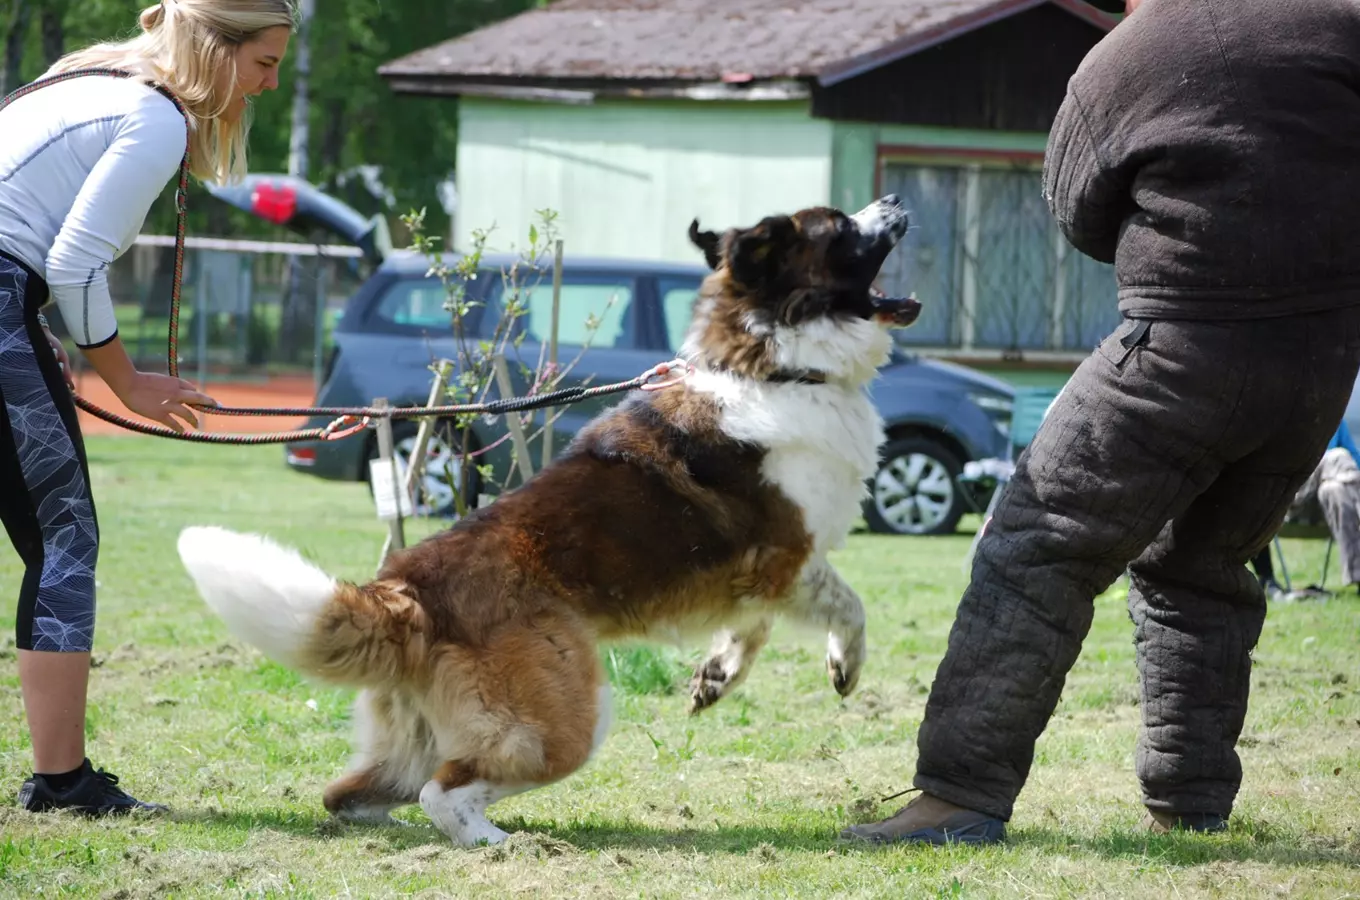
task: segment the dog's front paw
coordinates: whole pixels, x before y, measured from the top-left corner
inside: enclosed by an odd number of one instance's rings
[[[689,714],[694,715],[714,704],[726,694],[731,682],[731,676],[726,670],[723,659],[715,656],[708,659],[697,667],[690,681],[690,695]]]
[[[865,657],[863,637],[859,637],[842,649],[838,640],[833,637],[829,642],[828,653],[826,661],[829,678],[833,687],[840,696],[845,697],[852,693],[857,685]]]
[[[828,673],[833,687],[841,697],[848,696],[856,687],[859,675],[859,669],[847,670],[844,661],[828,657],[827,663]]]

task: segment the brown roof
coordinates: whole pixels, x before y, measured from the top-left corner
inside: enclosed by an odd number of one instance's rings
[[[379,72],[388,77],[554,80],[624,80],[701,81],[818,78],[827,84],[948,40],[960,34],[1039,5],[1053,3],[1106,29],[1115,22],[1081,0],[558,0],[546,8],[530,11],[388,63]]]

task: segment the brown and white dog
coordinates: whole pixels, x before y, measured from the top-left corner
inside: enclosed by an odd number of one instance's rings
[[[890,328],[908,326],[920,310],[915,301],[877,297],[870,288],[888,254],[907,230],[907,215],[891,195],[853,216],[819,206],[720,235],[689,229],[713,270],[700,290],[683,354],[696,368],[684,383],[663,391],[635,394],[587,425],[564,454],[524,485],[415,546],[392,554],[375,580],[363,586],[340,581],[266,538],[209,527],[188,527],[177,542],[180,556],[204,598],[234,633],[286,667],[331,682],[356,687],[357,755],[350,772],[327,787],[324,806],[344,819],[382,822],[393,807],[418,802],[441,830],[459,844],[498,843],[508,836],[484,817],[488,804],[562,778],[583,765],[608,732],[611,709],[596,643],[602,640],[714,635],[710,657],[694,671],[690,712],[715,704],[746,677],[778,614],[827,631],[829,680],[842,696],[854,690],[865,656],[865,614],[859,598],[827,562],[827,553],[844,541],[856,517],[884,435],[881,422],[864,389],[890,354]]]

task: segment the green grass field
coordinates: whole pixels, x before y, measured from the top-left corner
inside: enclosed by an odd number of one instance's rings
[[[890,812],[906,800],[878,801],[909,786],[922,707],[965,579],[962,564],[970,538],[894,539],[856,534],[835,561],[867,601],[872,652],[858,692],[842,703],[823,678],[821,638],[781,627],[744,689],[698,719],[687,718],[680,683],[700,649],[613,652],[616,719],[610,740],[585,769],[561,783],[493,806],[490,817],[515,835],[503,848],[453,848],[415,806],[398,811],[409,827],[360,827],[331,822],[320,804],[320,789],[345,765],[350,694],[308,683],[232,641],[196,598],[173,550],[179,528],[198,522],[261,530],[297,546],[341,576],[362,580],[373,571],[384,534],[362,485],[335,485],[286,471],[278,449],[199,447],[141,438],[106,438],[90,444],[103,536],[99,629],[88,723],[93,761],[118,773],[133,793],[173,805],[170,817],[97,822],[19,812],[12,797],[31,766],[14,663],[12,604],[21,569],[7,544],[0,546],[0,791],[0,897],[154,897],[766,897],[1360,897],[1360,602],[1353,597],[1273,607],[1256,658],[1253,704],[1241,748],[1247,777],[1229,834],[1152,836],[1143,832],[1132,758],[1139,714],[1129,623],[1119,584],[1099,600],[1094,629],[1045,736],[1005,846],[980,850],[846,847],[835,840],[842,825]],[[1324,545],[1289,541],[1284,545],[1296,583],[1318,580]]]

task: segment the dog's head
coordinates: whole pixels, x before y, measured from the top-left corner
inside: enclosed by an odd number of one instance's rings
[[[790,215],[769,216],[750,228],[732,229],[721,235],[700,229],[696,220],[688,233],[713,270],[700,292],[685,352],[708,365],[761,379],[782,371],[813,372],[841,382],[866,383],[887,358],[892,342],[887,330],[911,325],[921,310],[916,300],[887,298],[872,289],[881,267],[908,228],[908,217],[898,198],[889,194],[853,216],[827,207],[812,207]]]

